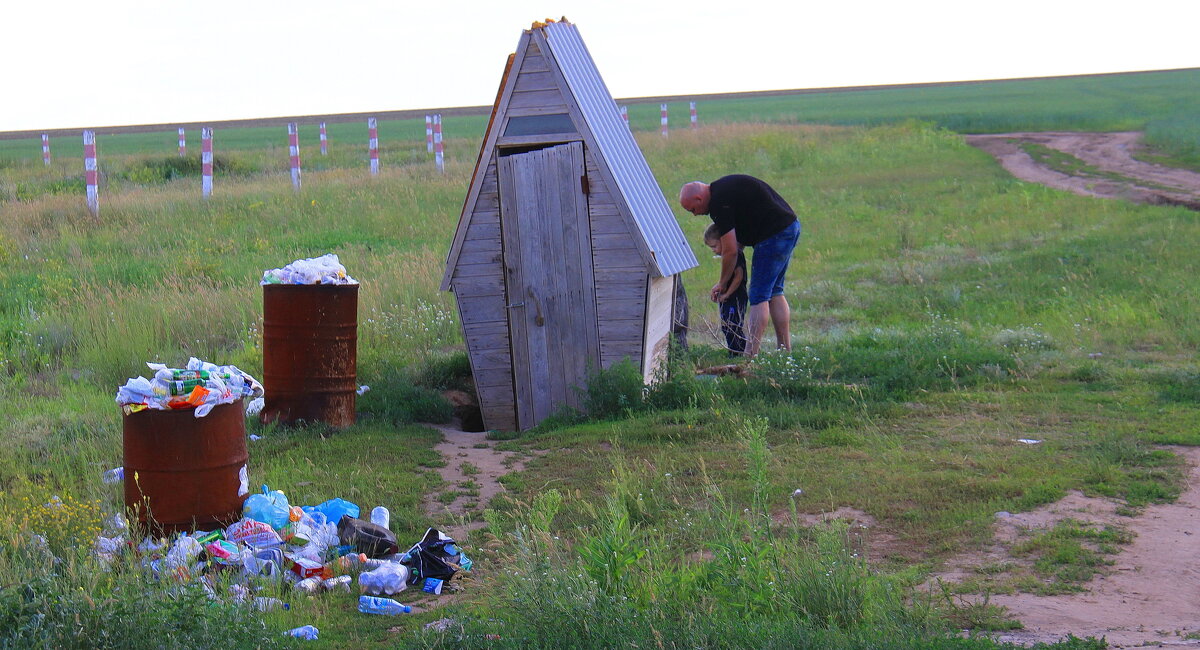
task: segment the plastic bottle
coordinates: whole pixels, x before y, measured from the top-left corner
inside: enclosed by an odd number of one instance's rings
[[[284,602],[277,598],[265,597],[255,597],[252,602],[252,608],[258,611],[266,612],[275,610],[281,607],[286,610],[290,610],[290,604]]]
[[[311,625],[305,625],[305,626],[294,628],[285,632],[285,635],[306,640],[318,640],[319,629]]]
[[[323,588],[322,579],[317,577],[311,577],[300,580],[293,585],[295,590],[310,594],[314,594],[320,592]]]
[[[326,568],[332,572],[345,571],[350,570],[356,567],[361,568],[375,568],[367,566],[368,558],[363,554],[350,554],[342,556],[326,564]]]
[[[390,615],[398,615],[402,613],[411,613],[412,609],[410,606],[402,604],[392,599],[386,598],[381,598],[363,595],[365,596],[360,596],[358,608],[360,612],[373,614]]]
[[[352,579],[350,575],[343,575],[331,578],[322,581],[323,588],[328,591],[339,589],[347,593],[350,593]]]
[[[390,527],[390,511],[383,505],[377,506],[372,510],[370,519],[371,523],[382,527],[386,529]]]
[[[117,467],[104,472],[102,476],[102,482],[106,484],[118,483],[124,480],[124,467]]]

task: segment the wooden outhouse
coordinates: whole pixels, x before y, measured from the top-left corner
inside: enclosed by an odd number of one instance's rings
[[[536,24],[523,34],[506,67],[447,261],[441,288],[455,294],[485,426],[489,429],[522,430],[532,427],[563,405],[577,406],[589,372],[629,358],[648,380],[666,353],[671,333],[673,298],[677,274],[698,264],[666,200],[574,25],[565,21]]]

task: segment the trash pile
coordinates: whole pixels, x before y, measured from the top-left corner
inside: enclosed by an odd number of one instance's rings
[[[141,377],[131,378],[117,390],[116,400],[126,415],[147,409],[166,410],[195,409],[194,414],[197,418],[205,416],[217,405],[232,403],[245,397],[261,397],[264,393],[263,386],[255,379],[232,365],[220,366],[192,357],[185,368],[170,368],[163,364],[147,362],[147,366],[154,372],[152,380]]]
[[[432,528],[407,551],[401,552],[395,535],[390,529],[390,512],[383,505],[373,509],[368,520],[360,519],[359,505],[336,497],[313,507],[291,505],[284,492],[263,486],[261,493],[246,498],[241,519],[222,529],[179,534],[170,539],[148,537],[136,546],[136,561],[157,580],[171,580],[182,584],[198,581],[211,599],[221,599],[218,584],[229,584],[227,598],[261,611],[291,608],[282,599],[252,595],[269,584],[290,585],[290,591],[310,597],[325,592],[352,594],[355,575],[359,585],[359,612],[392,615],[411,612],[411,607],[388,597],[412,587],[437,595],[459,571],[469,572],[474,564],[458,547],[455,540]],[[129,528],[120,515],[115,516],[115,536],[97,538],[93,551],[105,567],[117,562],[134,543],[125,539]],[[319,630],[309,625],[286,632],[301,638],[315,638]],[[221,583],[213,579],[220,573]]]
[[[260,284],[299,284],[303,285],[318,284],[359,284],[356,280],[348,275],[345,267],[341,264],[337,255],[332,253],[316,258],[297,260],[282,268],[265,271]]]

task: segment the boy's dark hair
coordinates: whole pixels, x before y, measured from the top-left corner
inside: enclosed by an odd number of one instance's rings
[[[717,224],[711,223],[704,232],[703,236],[704,242],[720,240],[721,236]]]

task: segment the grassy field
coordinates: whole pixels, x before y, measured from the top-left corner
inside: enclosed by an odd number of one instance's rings
[[[1145,130],[1146,141],[1172,162],[1200,168],[1200,114],[1194,106],[1200,104],[1200,68],[1142,73],[999,81],[917,87],[881,87],[842,91],[771,95],[755,94],[701,97],[698,108],[701,124],[742,123],[877,125],[917,119],[962,133],[998,133],[1023,130]],[[318,117],[300,121],[300,142],[304,163],[319,169],[366,163],[366,122],[328,124],[328,138],[334,146],[329,158],[319,156]],[[286,127],[281,126],[216,129],[215,151],[250,155],[258,166],[280,168],[287,165]],[[177,151],[177,134],[173,127],[160,132],[112,134],[98,138],[102,165],[109,156],[173,156]],[[421,141],[425,135],[423,119],[379,121],[382,163],[400,164],[411,159],[411,141]],[[41,165],[40,138],[0,139],[0,167]],[[453,115],[443,118],[446,138],[466,138],[471,143],[481,137],[487,121],[486,115]],[[658,102],[628,102],[630,122],[635,131],[658,131],[660,118]],[[82,148],[77,138],[52,137],[53,158],[64,162],[63,170],[82,170]],[[667,101],[672,130],[687,128],[689,120],[687,100]],[[189,151],[199,155],[199,129],[188,130]]]
[[[347,145],[293,193],[285,169],[252,145],[227,155],[249,172],[218,180],[216,197],[201,202],[194,175],[146,182],[121,175],[146,161],[144,152],[113,155],[100,220],[89,218],[78,193],[35,191],[17,201],[14,188],[70,172],[21,162],[0,169],[0,319],[0,432],[9,450],[0,460],[0,647],[271,646],[282,629],[312,623],[328,647],[410,642],[424,647],[687,646],[992,647],[985,638],[956,636],[955,629],[1004,627],[1003,613],[912,590],[945,557],[983,542],[994,512],[1027,510],[1076,489],[1122,499],[1129,513],[1178,494],[1181,464],[1158,444],[1200,444],[1200,383],[1195,212],[1073,196],[1013,180],[988,157],[936,124],[911,121],[871,126],[730,124],[638,138],[667,196],[685,181],[743,171],[769,180],[801,214],[805,232],[789,273],[795,352],[763,355],[750,380],[696,378],[694,368],[724,360],[709,332],[717,313],[703,296],[718,267],[699,240],[706,218],[676,213],[702,264],[685,276],[693,307],[693,346],[646,395],[620,365],[596,376],[585,394],[592,415],[564,414],[504,446],[519,451],[546,450],[504,481],[511,495],[483,512],[489,526],[462,541],[478,566],[453,606],[396,620],[359,615],[350,596],[301,597],[284,592],[294,609],[262,615],[207,600],[198,588],[148,582],[136,563],[103,572],[88,553],[96,530],[122,505],[120,486],[101,484],[100,473],[121,463],[120,415],[111,395],[148,360],[180,365],[192,355],[261,375],[261,272],[297,259],[335,251],[361,284],[358,381],[373,388],[359,401],[359,423],[346,432],[250,424],[250,484],[268,483],[301,504],[342,496],[367,508],[387,504],[402,545],[448,519],[426,515],[420,500],[448,489],[435,474],[437,433],[418,422],[443,421],[450,415],[437,390],[463,382],[463,346],[451,297],[436,290],[478,145],[464,134],[450,140],[446,175],[436,173],[416,130],[394,145],[379,177],[371,178]],[[841,528],[796,526],[798,515],[854,506],[880,521],[874,537]],[[1077,587],[1080,574],[1048,569],[1013,588],[1067,590]],[[420,631],[422,624],[448,615],[463,626],[446,635]],[[53,494],[70,503],[71,515],[45,505]],[[56,561],[30,539],[42,533]],[[1062,647],[1096,647],[1074,639]]]

